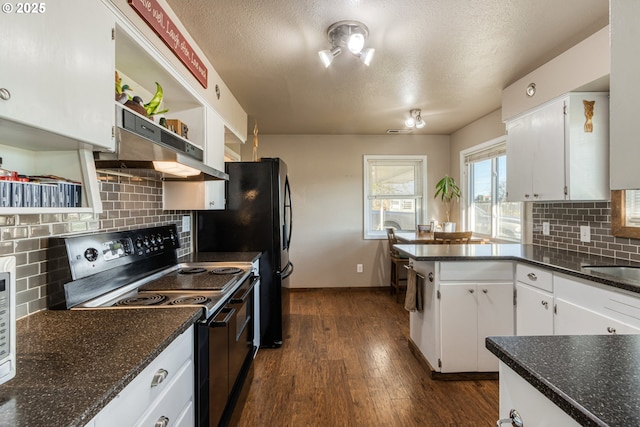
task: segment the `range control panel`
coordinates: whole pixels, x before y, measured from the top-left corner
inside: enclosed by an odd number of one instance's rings
[[[140,261],[164,253],[174,252],[180,245],[176,225],[166,226],[124,231],[68,237],[65,241],[69,263],[73,279],[76,280],[119,266]]]

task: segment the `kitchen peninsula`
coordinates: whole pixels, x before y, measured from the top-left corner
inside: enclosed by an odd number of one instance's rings
[[[489,244],[484,245],[394,245],[398,250],[411,258],[411,265],[418,275],[418,286],[424,286],[424,311],[410,313],[410,347],[416,356],[428,365],[434,378],[462,372],[500,371],[500,416],[507,419],[511,408],[518,410],[525,424],[537,425],[550,420],[551,425],[637,425],[635,393],[640,366],[635,354],[640,340],[640,295],[640,263],[539,246],[511,244]],[[510,333],[490,331],[506,321]],[[498,291],[513,296],[513,303],[496,297]],[[625,267],[610,273],[605,273],[610,266]],[[485,359],[489,352],[498,357],[489,362]],[[547,325],[542,333],[530,326],[538,327]],[[619,277],[618,271],[628,273]]]

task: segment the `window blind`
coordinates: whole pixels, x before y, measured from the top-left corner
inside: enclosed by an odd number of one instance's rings
[[[475,163],[476,162],[501,156],[506,155],[506,142],[502,142],[483,149],[466,154],[464,160],[465,164]]]

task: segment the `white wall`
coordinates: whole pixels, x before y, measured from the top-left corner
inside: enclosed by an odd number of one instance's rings
[[[456,131],[450,136],[450,157],[449,174],[455,178],[457,183],[462,187],[462,182],[464,178],[460,169],[460,152],[464,150],[505,135],[506,131],[505,125],[501,119],[501,109],[498,109]],[[452,209],[455,214],[452,220],[456,222],[461,223],[459,216],[460,210],[459,204],[456,209]],[[466,195],[462,195],[463,200]]]
[[[427,155],[428,218],[438,218],[440,207],[433,199],[433,184],[447,172],[450,164],[448,136],[366,135],[264,135],[259,138],[259,157],[281,157],[288,165],[294,205],[292,244],[290,257],[296,268],[289,285],[296,288],[388,286],[389,265],[387,240],[363,240],[363,154],[414,154]],[[246,143],[242,150],[242,159],[251,159],[252,143]],[[364,265],[364,273],[355,273],[358,262]]]

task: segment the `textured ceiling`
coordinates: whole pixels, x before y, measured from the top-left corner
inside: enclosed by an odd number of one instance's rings
[[[427,125],[413,134],[448,134],[500,107],[502,89],[606,25],[608,21],[608,0],[250,0],[167,0],[170,5],[248,114],[250,129],[257,119],[261,134],[385,134],[387,129],[402,129],[404,119],[412,108],[421,108]],[[338,56],[330,67],[325,69],[320,62],[317,51],[329,48],[325,30],[333,23],[347,19],[360,20],[368,26],[370,34],[365,46],[377,49],[369,68],[348,52]]]

